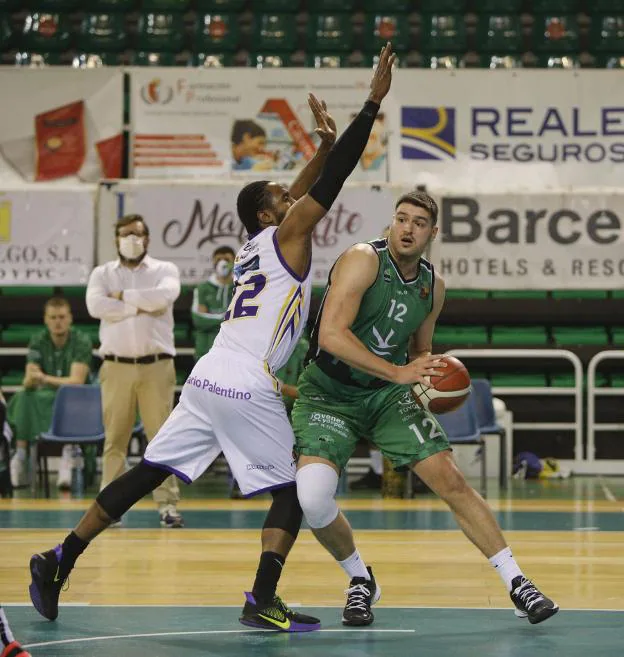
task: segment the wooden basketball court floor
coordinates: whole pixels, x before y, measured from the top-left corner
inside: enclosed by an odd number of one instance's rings
[[[318,633],[291,635],[253,631],[237,623],[245,591],[251,586],[258,558],[259,532],[269,500],[185,499],[181,505],[188,527],[183,530],[160,530],[152,502],[144,501],[126,515],[124,529],[110,529],[96,540],[80,560],[63,595],[58,621],[50,623],[41,618],[28,603],[29,555],[57,544],[77,521],[89,500],[0,500],[0,601],[5,603],[15,633],[35,657],[134,655],[160,657],[185,656],[261,657],[396,657],[409,654],[424,657],[617,656],[624,653],[624,479],[574,478],[566,482],[516,482],[504,496],[492,489],[489,500],[524,572],[561,605],[561,613],[537,627],[515,617],[507,593],[493,569],[460,532],[442,502],[428,497],[404,501],[373,498],[340,499],[353,525],[361,554],[373,567],[383,592],[374,624],[368,628],[344,628],[340,622],[347,577],[304,529],[287,563],[279,591],[292,606],[300,606],[321,618],[324,628]]]

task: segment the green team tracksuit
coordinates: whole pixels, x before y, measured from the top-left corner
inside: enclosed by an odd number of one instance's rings
[[[192,309],[192,319],[195,330],[195,355],[196,361],[210,350],[218,332],[228,306],[232,298],[234,288],[234,284],[221,285],[214,273],[208,280],[198,285],[194,291]],[[205,305],[209,312],[205,313],[200,313],[197,307],[201,304]]]
[[[317,338],[322,312],[321,308],[312,337],[309,363],[298,381],[299,397],[294,406],[292,418],[296,441],[296,451],[300,454],[322,457],[344,469],[361,435],[368,437],[397,468],[402,468],[449,448],[448,440],[437,419],[414,401],[409,386],[390,383],[355,369],[317,348]],[[421,258],[418,276],[412,280],[405,280],[391,256],[385,239],[371,242],[379,258],[379,268],[376,280],[363,296],[359,311],[350,330],[370,351],[390,362],[400,365],[406,364],[409,339],[431,311],[433,304],[434,273],[432,264]]]

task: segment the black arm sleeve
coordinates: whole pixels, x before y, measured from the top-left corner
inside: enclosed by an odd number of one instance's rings
[[[372,101],[367,101],[363,108],[350,124],[329,152],[321,174],[309,191],[310,196],[328,211],[339,193],[344,183],[355,167],[367,143],[380,106]]]

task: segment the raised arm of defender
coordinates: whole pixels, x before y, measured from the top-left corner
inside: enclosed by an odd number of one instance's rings
[[[366,373],[391,382],[401,384],[410,384],[418,382],[428,385],[424,377],[439,374],[436,368],[441,366],[440,355],[422,355],[403,366],[398,366],[375,355],[358,339],[350,329],[358,313],[364,294],[375,281],[378,273],[379,259],[373,248],[366,244],[357,244],[346,251],[338,260],[331,274],[331,284],[324,302],[318,338],[319,347],[349,365]]]
[[[329,152],[320,176],[309,192],[292,206],[277,231],[277,238],[282,255],[291,269],[301,275],[307,270],[311,256],[311,235],[316,225],[325,215],[338,195],[344,183],[355,167],[368,141],[380,104],[390,89],[392,74],[392,67],[396,58],[392,53],[391,45],[387,44],[382,50],[379,63],[372,78],[368,99],[363,108],[347,128]],[[311,105],[316,116],[326,111],[316,98],[311,96]]]

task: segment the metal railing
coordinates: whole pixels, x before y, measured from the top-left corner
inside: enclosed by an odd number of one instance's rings
[[[555,349],[454,349],[446,352],[461,359],[476,358],[494,359],[509,358],[536,359],[560,359],[568,361],[573,365],[575,381],[574,387],[549,387],[545,386],[507,387],[496,386],[491,389],[495,395],[515,395],[574,396],[575,415],[574,422],[513,422],[513,430],[545,431],[552,430],[567,430],[574,431],[575,436],[574,449],[574,460],[577,464],[583,461],[583,368],[579,357],[571,351]],[[514,452],[511,445],[510,455]]]
[[[595,444],[596,431],[617,431],[624,430],[624,423],[599,423],[595,421],[596,396],[624,396],[624,387],[604,388],[596,386],[596,371],[599,364],[606,360],[624,360],[624,350],[609,350],[600,352],[593,357],[588,365],[587,378],[587,462],[594,462],[596,449]]]

